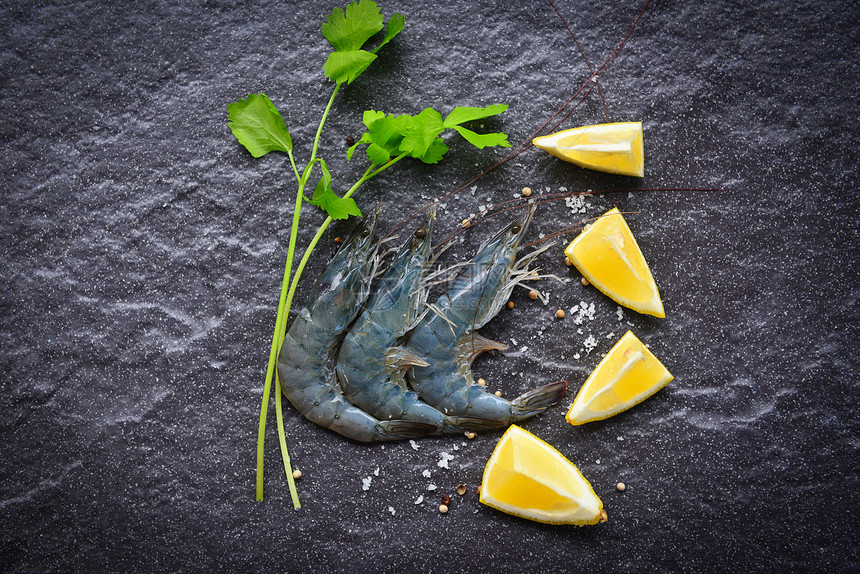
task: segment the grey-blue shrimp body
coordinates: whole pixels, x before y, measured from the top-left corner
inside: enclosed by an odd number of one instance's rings
[[[483,245],[469,263],[463,268],[436,302],[434,312],[427,314],[409,336],[408,348],[429,362],[428,366],[414,366],[408,371],[412,386],[424,400],[449,416],[464,416],[495,420],[502,424],[509,424],[534,416],[559,400],[567,388],[567,382],[554,383],[537,388],[511,401],[487,392],[483,386],[474,384],[471,372],[471,360],[480,352],[505,347],[477,335],[474,331],[492,319],[507,300],[519,277],[528,272],[529,255],[516,262],[517,248],[534,212],[534,207],[517,219]]]
[[[278,358],[278,374],[284,396],[300,413],[313,422],[350,438],[363,442],[406,439],[425,435],[435,430],[435,426],[405,421],[380,421],[351,404],[342,394],[336,380],[335,359],[343,334],[354,319],[368,295],[375,253],[373,235],[380,212],[377,208],[350,237],[327,266],[314,286],[306,304],[300,311],[286,334]]]
[[[402,370],[409,365],[427,365],[426,361],[396,345],[398,339],[414,326],[421,313],[428,289],[421,284],[431,259],[431,241],[435,212],[430,212],[421,227],[404,244],[375,288],[369,301],[345,337],[338,356],[336,370],[344,394],[354,405],[382,420],[408,420],[424,422],[438,427],[434,434],[462,432],[466,430],[482,430],[499,427],[497,422],[447,416],[423,401],[418,394],[405,387]]]

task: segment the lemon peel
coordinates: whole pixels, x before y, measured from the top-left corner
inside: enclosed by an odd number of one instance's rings
[[[641,313],[661,317],[666,317],[660,294],[644,256],[625,220],[617,208],[613,208],[595,221],[570,243],[565,250],[567,258],[591,284],[619,304]]]
[[[600,362],[578,392],[565,417],[568,422],[574,425],[580,425],[588,422],[605,419],[628,409],[642,402],[660,390],[674,378],[666,368],[631,331],[627,331]]]
[[[615,174],[644,177],[643,131],[641,122],[619,122],[586,126],[565,130],[533,139],[533,144],[563,160],[585,168]]]
[[[538,437],[516,425],[511,425],[498,442],[486,465],[481,486],[479,502],[506,513],[542,523],[557,524],[590,525],[607,520],[602,503],[587,480],[576,467],[556,449]]]

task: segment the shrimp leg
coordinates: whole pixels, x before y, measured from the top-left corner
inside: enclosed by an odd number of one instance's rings
[[[301,310],[286,335],[279,354],[277,367],[283,394],[297,411],[313,422],[349,438],[363,442],[408,439],[434,432],[436,427],[428,424],[409,421],[380,421],[353,405],[342,395],[335,377],[335,358],[343,334],[356,316],[368,295],[376,251],[373,242],[373,235],[379,215],[379,208],[354,232],[327,266],[313,288],[306,304]]]

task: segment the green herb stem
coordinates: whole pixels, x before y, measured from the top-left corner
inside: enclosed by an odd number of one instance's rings
[[[265,431],[272,379],[279,349],[282,343],[290,307],[286,302],[297,238],[298,226],[301,211],[304,183],[300,177],[296,198],[287,256],[275,326],[265,380],[258,433],[256,491],[256,500],[263,500],[264,468],[264,453]],[[288,456],[285,460],[285,466],[290,484],[291,495],[295,490]],[[297,495],[293,495],[294,506],[300,506]],[[276,400],[276,411],[280,401]]]
[[[295,510],[301,508],[292,472],[290,458],[286,442],[282,409],[282,400],[281,389],[279,379],[276,374],[275,378],[276,388],[276,404],[277,424],[279,439],[283,462],[291,496]]]
[[[337,94],[341,85],[342,84],[338,83],[332,93],[319,124],[315,137],[312,149],[312,153],[308,168],[312,166],[316,157],[317,151],[322,130]]]
[[[264,453],[265,431],[272,382],[279,349],[283,342],[286,330],[286,326],[296,286],[309,256],[319,239],[320,231],[306,250],[296,274],[291,276],[304,189],[310,176],[316,155],[322,130],[340,87],[339,83],[331,95],[317,129],[311,154],[311,158],[300,177],[292,153],[288,153],[292,167],[298,181],[298,186],[285,268],[279,304],[264,386],[260,420],[258,432],[256,490],[256,500],[262,500],[264,491]],[[279,382],[276,377],[276,414],[278,421],[278,435],[286,474],[294,507],[298,509],[300,505],[293,477],[283,424],[283,416]],[[330,216],[326,221],[323,231],[331,220]]]

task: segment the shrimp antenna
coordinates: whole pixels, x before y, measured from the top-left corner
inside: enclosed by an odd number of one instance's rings
[[[647,0],[639,14],[624,37],[616,46],[597,70],[592,73],[579,89],[554,113],[539,127],[520,144],[500,160],[482,172],[468,179],[436,199],[426,203],[411,212],[391,229],[388,234],[392,233],[404,224],[428,209],[460,191],[533,146],[532,140],[564,110],[572,102],[588,87],[587,91],[562,118],[555,126],[556,127],[572,113],[594,88],[598,82],[598,78],[607,70],[631,35],[651,1]]]
[[[577,47],[585,62],[590,72],[594,75],[594,70],[582,47],[567,22],[561,14],[552,0],[547,0],[568,31],[573,41]],[[608,107],[601,87],[598,83],[597,87],[600,97],[603,104],[605,117],[608,123],[610,120],[608,111]]]
[[[545,194],[536,196],[516,198],[503,201],[486,208],[479,213],[480,217],[464,220],[464,222],[442,239],[433,249],[437,249],[447,244],[466,229],[489,218],[502,214],[521,209],[534,204],[549,203],[572,197],[611,193],[654,192],[671,192],[675,191],[696,192],[720,192],[723,188],[622,188],[618,189],[605,189],[569,192]],[[574,230],[575,226],[562,233],[555,232],[551,235],[529,245],[533,245],[557,236],[562,235]]]

